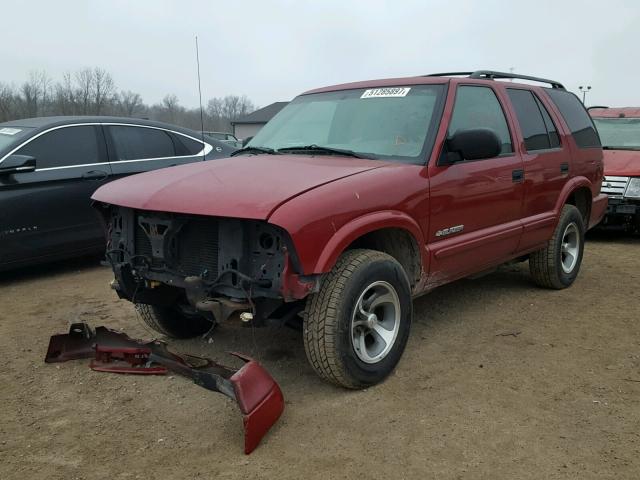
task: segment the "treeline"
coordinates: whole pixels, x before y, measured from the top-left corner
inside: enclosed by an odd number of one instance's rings
[[[171,123],[197,130],[201,130],[200,108],[187,108],[181,105],[176,95],[167,94],[160,104],[148,105],[144,103],[140,94],[127,90],[119,90],[110,74],[102,68],[84,68],[74,73],[67,73],[57,82],[52,79],[43,71],[34,71],[30,73],[29,79],[19,86],[0,82],[0,122],[30,117],[60,115],[111,115],[143,118]],[[230,122],[255,110],[254,104],[245,96],[228,95],[210,99],[205,105],[203,118],[205,130],[211,131],[231,131]]]

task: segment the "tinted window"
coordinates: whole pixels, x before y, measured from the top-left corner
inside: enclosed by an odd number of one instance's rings
[[[504,113],[496,96],[492,89],[488,87],[462,86],[457,90],[454,108],[448,132],[450,137],[458,130],[477,128],[489,128],[495,131],[502,144],[502,153],[509,153],[513,152],[512,143]]]
[[[188,137],[182,135],[174,134],[174,138],[176,142],[176,151],[177,155],[195,155],[202,151],[203,146],[201,142],[192,139]]]
[[[560,146],[560,141],[557,129],[550,116],[546,108],[542,103],[538,97],[534,94],[535,99],[538,106],[542,114],[546,128],[549,136],[550,146],[552,148],[556,148]]]
[[[550,144],[547,130],[540,110],[532,93],[528,90],[512,89],[507,89],[508,94],[514,107],[520,128],[525,142],[525,146],[528,151],[546,149],[550,148]]]
[[[598,135],[594,126],[588,114],[579,99],[573,94],[563,90],[555,89],[545,89],[560,111],[572,134],[577,145],[582,148],[591,147],[599,147],[600,143]]]
[[[96,163],[100,161],[96,131],[92,125],[60,128],[44,134],[36,138],[20,149],[15,153],[36,157],[37,169],[65,166],[69,166]]]
[[[120,126],[111,126],[110,129],[113,139],[119,160],[130,160],[152,158],[157,158],[172,157],[176,155],[174,144],[172,139],[169,133],[163,130],[151,128]]]

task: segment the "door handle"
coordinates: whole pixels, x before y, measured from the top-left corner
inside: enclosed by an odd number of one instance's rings
[[[562,163],[561,162],[560,168],[561,174],[566,175],[569,173],[569,164],[566,162]]]
[[[85,172],[82,176],[83,179],[96,180],[103,180],[107,178],[108,177],[108,173],[104,171],[98,170],[90,170],[92,171]]]
[[[517,169],[512,171],[512,181],[515,183],[519,183],[523,181],[524,179],[524,170],[522,169]]]

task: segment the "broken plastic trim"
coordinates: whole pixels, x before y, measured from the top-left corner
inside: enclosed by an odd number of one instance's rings
[[[242,414],[245,435],[244,450],[247,455],[256,448],[263,437],[275,423],[283,412],[284,401],[281,389],[268,372],[257,361],[238,353],[231,353],[245,362],[241,368],[236,370],[217,363],[208,358],[177,354],[170,351],[165,343],[155,340],[144,342],[133,339],[124,333],[115,331],[102,326],[93,330],[85,323],[76,323],[71,325],[69,333],[51,336],[45,362],[51,363],[84,358],[94,358],[90,366],[93,370],[120,373],[155,374],[163,374],[170,371],[188,378],[201,387],[221,393],[236,401]]]

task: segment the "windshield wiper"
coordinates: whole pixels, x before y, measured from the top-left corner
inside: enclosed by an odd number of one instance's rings
[[[335,154],[349,156],[357,158],[370,159],[374,159],[374,157],[369,155],[353,151],[353,150],[344,149],[321,146],[314,144],[309,145],[299,146],[294,146],[284,147],[277,150],[278,152],[289,151],[303,151],[322,152],[330,154]]]
[[[256,146],[247,146],[231,153],[230,156],[234,156],[241,153],[263,153],[275,155],[280,153],[272,148]]]
[[[640,150],[640,147],[624,146],[602,146],[603,150],[626,150],[635,151]]]

